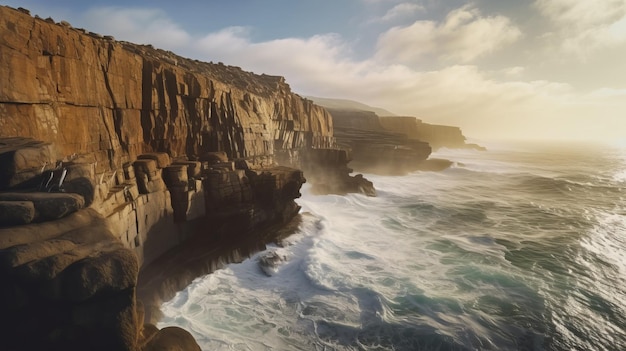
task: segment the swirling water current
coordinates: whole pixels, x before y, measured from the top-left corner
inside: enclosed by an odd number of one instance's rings
[[[262,252],[239,264],[234,264],[197,280],[161,307],[165,315],[158,327],[174,325],[189,329],[204,350],[605,350],[609,351],[626,350],[626,150],[585,146],[525,145],[514,147],[496,146],[485,152],[443,150],[434,155],[455,161],[455,166],[441,172],[416,172],[403,177],[364,175],[375,183],[379,196],[367,197],[358,194],[313,196],[305,184],[300,200],[302,221],[297,233],[267,249],[281,258],[270,277],[259,268],[259,258],[269,252]]]

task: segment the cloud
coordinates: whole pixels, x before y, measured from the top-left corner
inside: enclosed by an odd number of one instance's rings
[[[88,23],[90,29],[105,34],[112,34],[117,37],[129,41],[142,44],[152,44],[158,47],[165,48],[174,49],[186,46],[191,42],[191,36],[179,26],[168,18],[167,14],[164,11],[156,9],[134,8],[108,7],[97,7],[86,12],[83,17],[83,22]]]
[[[371,105],[380,106],[397,113],[415,116],[429,122],[462,126],[467,136],[482,137],[497,135],[504,138],[528,136],[543,137],[574,136],[593,131],[599,138],[618,134],[626,128],[620,111],[626,110],[626,100],[622,98],[622,90],[599,90],[594,94],[580,95],[568,84],[540,80],[532,81],[519,81],[525,70],[519,66],[494,73],[469,64],[452,64],[438,69],[422,70],[414,65],[416,59],[428,55],[450,59],[461,57],[461,61],[476,58],[515,40],[521,33],[504,16],[482,17],[478,11],[470,7],[464,7],[450,13],[442,23],[420,21],[408,27],[398,28],[382,35],[378,47],[380,53],[369,58],[357,59],[352,51],[352,46],[339,35],[330,33],[301,38],[287,38],[256,42],[251,39],[254,35],[254,27],[230,27],[193,38],[159,10],[110,8],[93,10],[86,15],[89,20],[99,19],[99,32],[113,34],[120,39],[150,43],[183,55],[206,61],[220,61],[250,71],[284,76],[295,92],[305,95],[354,99]],[[408,49],[421,50],[418,57],[387,58],[395,50],[400,55],[409,55],[386,41],[401,34],[409,35]],[[171,30],[168,34],[160,28]],[[426,46],[420,49],[417,44]]]
[[[560,42],[560,47],[566,51],[578,53],[585,56],[591,51],[604,47],[608,47],[626,43],[626,0],[536,0],[534,4],[535,8],[552,23],[556,31],[552,37]]]
[[[505,69],[502,71],[505,76],[510,77],[517,78],[521,77],[525,70],[525,68],[520,66],[514,66],[516,67],[512,67]]]
[[[423,6],[413,3],[401,3],[388,10],[386,14],[380,18],[380,21],[389,22],[409,17],[415,13],[424,10]]]
[[[440,59],[449,62],[467,63],[496,50],[515,41],[521,36],[521,32],[506,16],[495,16],[483,17],[479,10],[468,5],[453,11],[449,13],[443,22],[439,23],[432,21],[416,21],[412,25],[404,27],[395,27],[380,36],[377,46],[378,50],[378,57],[386,61],[397,62],[412,65],[417,65],[424,59]]]

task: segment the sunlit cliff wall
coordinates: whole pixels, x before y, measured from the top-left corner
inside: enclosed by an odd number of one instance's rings
[[[327,147],[332,145],[332,120],[325,110],[292,93],[282,77],[252,74],[235,67],[189,60],[161,50],[122,42],[73,28],[68,24],[34,18],[6,7],[0,8],[0,136],[24,136],[55,144],[59,158],[76,153],[98,162],[96,173],[118,168],[141,153],[153,151],[167,152],[174,158],[181,155],[196,156],[209,151],[224,151],[230,159],[247,158],[258,164],[269,164],[276,153],[306,147]]]
[[[67,23],[31,17],[27,11],[0,6],[0,227],[0,312],[13,323],[0,331],[1,342],[12,350],[51,349],[119,350],[162,349],[168,332],[179,348],[181,337],[190,342],[188,350],[197,349],[192,337],[180,330],[155,332],[155,328],[143,328],[143,309],[136,303],[137,275],[141,264],[157,259],[166,251],[186,240],[191,231],[210,236],[228,215],[236,217],[242,230],[261,229],[292,218],[299,209],[294,201],[304,180],[301,170],[277,166],[277,161],[298,166],[301,151],[335,147],[331,117],[325,110],[291,92],[283,78],[249,73],[236,67],[192,61],[149,46],[134,45],[72,27]],[[45,181],[49,174],[55,182],[66,181],[52,192]]]

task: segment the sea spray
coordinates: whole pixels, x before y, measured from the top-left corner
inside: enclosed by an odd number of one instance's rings
[[[440,150],[436,156],[451,159],[456,165],[442,172],[419,172],[401,177],[366,176],[377,185],[378,197],[372,198],[356,194],[312,196],[305,185],[300,203],[303,220],[298,233],[245,261],[199,279],[162,307],[166,316],[159,326],[178,325],[190,330],[205,350],[617,350],[626,348],[626,264],[624,252],[626,245],[626,185],[620,175],[626,167],[625,150],[526,147],[490,148],[490,152]],[[260,268],[259,259],[270,252],[279,256],[269,276]]]

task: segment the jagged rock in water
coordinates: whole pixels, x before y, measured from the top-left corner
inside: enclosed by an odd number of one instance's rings
[[[352,169],[347,166],[351,160],[349,152],[344,149],[312,149],[302,154],[302,162],[303,168],[308,180],[312,185],[312,191],[317,194],[335,194],[362,193],[368,196],[376,196],[376,192],[372,183],[359,174],[351,176]]]
[[[266,253],[259,256],[258,261],[259,266],[262,272],[268,276],[273,276],[277,271],[279,265],[287,259],[285,255],[280,255],[275,251],[270,251]]]

